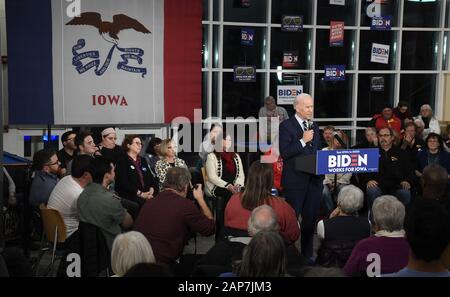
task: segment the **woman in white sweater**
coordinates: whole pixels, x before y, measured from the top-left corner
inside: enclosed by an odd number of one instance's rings
[[[421,106],[420,110],[420,114],[416,117],[415,116],[415,120],[420,122],[424,125],[423,137],[424,141],[427,138],[428,134],[432,132],[440,135],[441,131],[440,130],[439,121],[434,117],[433,112],[433,111],[430,105],[426,104],[425,104]]]
[[[244,184],[245,179],[242,161],[238,153],[230,152],[232,144],[231,136],[224,131],[221,141],[222,143],[222,151],[217,150],[208,154],[206,164],[206,171],[207,179],[205,183],[205,190],[207,195],[214,197],[222,196],[226,204],[232,195],[239,192]]]

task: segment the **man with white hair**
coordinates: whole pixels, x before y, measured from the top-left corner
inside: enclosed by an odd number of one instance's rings
[[[298,171],[295,167],[297,157],[313,155],[321,148],[319,126],[312,122],[314,111],[314,105],[313,98],[308,94],[304,93],[296,97],[294,104],[294,108],[297,114],[280,124],[279,135],[279,147],[283,162],[282,185],[284,194],[287,200],[293,207],[297,216],[301,214],[302,220],[301,225],[301,229],[303,233],[301,237],[301,253],[308,258],[312,258],[313,254],[313,241],[314,229],[318,214],[323,186],[323,176],[319,176]]]
[[[432,108],[429,104],[425,104],[421,106],[420,110],[420,114],[416,117],[414,118],[416,123],[420,122],[419,123],[423,124],[424,129],[423,134],[423,140],[427,137],[429,133],[434,133],[439,134],[441,133],[440,128],[439,121],[434,117]]]

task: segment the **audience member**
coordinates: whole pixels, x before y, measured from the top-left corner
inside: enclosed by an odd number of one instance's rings
[[[75,142],[76,133],[73,131],[68,131],[64,133],[63,133],[61,137],[61,142],[63,146],[63,148],[57,152],[58,160],[60,161],[61,165],[61,176],[67,175],[66,174],[66,169],[69,162],[73,159],[74,153],[76,149]]]
[[[351,173],[339,173],[337,174],[326,174],[323,183],[324,185],[322,195],[322,199],[323,209],[328,217],[335,208],[335,198],[343,187],[350,184],[350,182],[352,175]],[[338,137],[342,140],[343,144],[342,144],[335,138],[333,138],[328,147],[321,149],[324,150],[335,150],[344,149],[348,142],[348,138],[345,132],[340,130],[335,132]]]
[[[190,181],[190,175],[188,170],[184,168],[174,167],[168,169],[164,184],[164,190],[160,192],[157,196],[147,201],[142,208],[135,224],[134,229],[142,233],[149,241],[152,247],[157,261],[169,264],[175,265],[177,259],[181,257],[184,247],[193,232],[198,232],[206,237],[213,234],[215,229],[215,225],[212,214],[204,200],[203,192],[199,184],[193,191],[193,195],[200,208],[199,210],[192,201],[186,198]]]
[[[335,130],[334,126],[328,125],[330,126],[326,126],[323,130],[322,136],[323,136],[322,148],[331,147],[333,144],[333,132],[335,132]]]
[[[417,165],[415,173],[419,177],[421,176],[424,168],[428,165],[434,164],[438,164],[445,168],[450,178],[450,154],[446,152],[443,148],[443,141],[441,136],[432,132],[428,134],[428,135],[425,141],[426,145],[425,149],[417,154]]]
[[[441,259],[446,248],[448,247],[450,239],[450,214],[437,201],[428,199],[426,200],[421,199],[416,201],[408,213],[405,223],[405,227],[406,237],[410,247],[409,260],[406,267],[395,273],[384,275],[390,277],[450,277],[450,272],[444,265]]]
[[[248,223],[252,210],[259,206],[266,204],[272,207],[277,215],[280,231],[285,237],[287,241],[293,244],[300,237],[300,229],[295,212],[291,206],[283,199],[271,194],[271,190],[273,183],[273,172],[269,163],[261,163],[258,159],[250,167],[244,191],[233,195],[226,206],[224,222],[225,227],[242,230],[247,230]]]
[[[400,148],[408,154],[411,164],[414,164],[416,161],[417,153],[421,151],[425,148],[425,144],[424,140],[416,135],[417,127],[417,126],[414,122],[410,122],[406,125],[405,130],[405,132],[402,140]]]
[[[446,151],[450,153],[450,123],[448,126],[447,124],[446,132],[444,136],[444,147]]]
[[[377,148],[378,146],[378,139],[377,132],[376,128],[372,127],[367,127],[365,130],[365,137],[362,142],[359,143],[352,147],[355,148]]]
[[[149,142],[145,153],[145,158],[153,176],[157,178],[155,169],[157,161],[158,161],[162,158],[161,151],[161,145],[162,141],[161,139],[157,137],[153,137]]]
[[[111,253],[111,267],[116,276],[123,276],[135,265],[141,263],[154,263],[155,259],[152,248],[148,241],[142,233],[135,231],[131,231],[118,235],[114,240]]]
[[[151,173],[147,163],[144,158],[139,155],[142,148],[142,142],[139,136],[135,135],[127,135],[122,143],[122,147],[125,153],[119,157],[116,166],[116,170],[115,189],[120,197],[131,201],[138,204],[140,209],[147,199],[149,199],[156,195],[155,188],[157,192],[157,181]]]
[[[399,134],[400,134],[401,130],[401,120],[394,115],[393,112],[392,107],[389,105],[385,105],[383,109],[382,110],[381,114],[378,114],[374,115],[371,121],[370,126],[375,127],[378,131],[383,128],[389,128],[395,131]]]
[[[216,143],[217,136],[222,134],[222,127],[221,125],[216,123],[211,125],[209,133],[206,135],[204,141],[201,143],[199,151],[199,156],[202,162],[202,166],[205,166],[207,159],[209,153],[214,152]]]
[[[368,202],[370,210],[373,201],[378,197],[385,194],[392,194],[397,197],[406,205],[411,201],[411,193],[410,191],[413,178],[413,170],[408,157],[398,148],[393,146],[393,130],[389,128],[384,128],[379,131],[380,154],[379,167],[378,172],[361,175],[363,182],[367,189]]]
[[[160,263],[138,263],[129,269],[123,276],[124,277],[172,277],[174,276],[170,269],[167,265]]]
[[[117,136],[115,130],[115,129],[110,127],[105,129],[101,132],[101,142],[98,147],[100,151],[101,155],[114,164],[116,164],[118,160],[123,154],[124,152],[122,148],[116,144]]]
[[[409,108],[408,103],[407,103],[404,101],[399,101],[397,107],[396,106],[393,110],[394,115],[401,120],[401,130],[403,131],[406,127],[406,126],[410,121],[411,123],[413,119],[409,112]]]
[[[350,257],[344,267],[344,271],[347,276],[367,276],[367,269],[373,260],[368,259],[368,255],[374,253],[379,255],[380,274],[384,274],[396,272],[406,266],[408,261],[409,247],[408,243],[405,237],[405,232],[403,226],[405,215],[405,207],[396,197],[388,195],[379,197],[373,204],[372,209],[374,222],[373,229],[376,233],[375,236],[361,240],[357,243],[352,252]]]
[[[434,117],[432,108],[429,104],[425,104],[421,106],[419,115],[415,118],[415,120],[423,123],[424,128],[423,135],[423,139],[426,139],[429,133],[434,133],[439,134],[441,133],[440,128],[439,121]]]
[[[87,185],[79,196],[77,203],[78,217],[80,221],[94,225],[101,229],[105,237],[109,249],[111,250],[114,238],[121,233],[121,226],[126,229],[131,227],[133,223],[133,219],[123,207],[119,197],[115,196],[112,192],[108,191],[109,184],[113,182],[115,177],[115,172],[114,165],[101,156],[92,160],[89,166],[89,173],[91,174],[93,182]]]
[[[269,96],[264,99],[265,103],[264,106],[260,108],[258,115],[260,122],[259,130],[260,139],[265,142],[269,143],[273,142],[278,134],[278,127],[280,123],[289,118],[288,114],[285,108],[276,105],[276,101],[274,97]],[[262,121],[264,117],[266,121]]]
[[[88,155],[94,157],[100,155],[98,149],[95,144],[94,140],[91,133],[87,131],[82,131],[76,135],[74,142],[75,142],[76,150],[74,154],[74,156],[81,155]],[[66,175],[70,175],[71,173],[70,171],[72,166],[71,165],[72,160],[67,163],[66,171]]]
[[[207,179],[205,183],[205,191],[208,196],[217,197],[222,196],[225,202],[224,205],[226,205],[232,195],[240,192],[241,188],[244,184],[245,178],[242,161],[238,153],[235,153],[232,149],[232,140],[230,135],[224,131],[223,134],[219,135],[217,140],[221,142],[216,147],[218,149],[208,155],[206,163],[206,171]]]
[[[36,152],[33,157],[33,163],[34,177],[31,185],[29,197],[30,205],[38,208],[41,203],[47,204],[48,200],[53,189],[56,185],[58,181],[57,175],[59,171],[60,165],[56,152],[52,149],[44,149]]]
[[[188,169],[184,160],[176,156],[176,148],[175,144],[172,139],[164,139],[161,144],[161,154],[162,158],[156,162],[155,169],[159,183],[159,189],[163,191],[163,186],[165,182],[166,175],[169,169],[173,167],[184,168]]]
[[[364,199],[364,193],[357,187],[353,185],[347,185],[342,188],[338,195],[337,203],[337,207],[331,214],[329,219],[319,221],[317,228],[317,235],[319,240],[317,249],[318,249],[316,263],[320,265],[330,267],[332,266],[343,267],[349,258],[354,247],[358,241],[371,235],[371,227],[367,217],[358,217],[358,211],[363,207]]]
[[[8,171],[4,165],[3,168],[3,172],[5,179],[6,177],[7,185],[7,192],[8,196],[5,206],[9,207],[13,207],[17,206],[16,187],[15,183],[13,179],[10,175]],[[5,187],[4,190],[6,189]]]

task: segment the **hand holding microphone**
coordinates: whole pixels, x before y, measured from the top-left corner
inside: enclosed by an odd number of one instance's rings
[[[314,135],[314,130],[312,128],[312,121],[308,120],[307,125],[307,129],[308,130],[304,131],[302,139],[307,145],[312,146],[312,142]]]

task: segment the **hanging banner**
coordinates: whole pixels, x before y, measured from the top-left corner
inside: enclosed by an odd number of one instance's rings
[[[303,30],[303,16],[293,15],[283,15],[282,18],[281,26],[281,30],[287,32],[299,32]]]
[[[290,105],[294,103],[295,98],[299,95],[303,93],[303,86],[301,85],[278,85],[277,88],[277,104],[280,105]]]
[[[383,76],[372,76],[370,79],[371,91],[375,92],[379,92],[384,91],[385,81]]]
[[[330,47],[342,47],[344,42],[344,22],[340,21],[331,21],[330,24],[330,30],[329,41]]]
[[[345,0],[330,0],[330,5],[336,5],[345,6]]]
[[[242,29],[241,30],[241,45],[249,46],[253,46],[254,40],[254,29],[244,28]]]
[[[255,66],[234,66],[233,77],[234,82],[256,82],[256,70]]]
[[[392,16],[388,15],[387,16],[375,17],[372,18],[371,25],[371,30],[383,31],[387,31],[391,30],[391,28]]]
[[[345,70],[346,66],[344,65],[325,65],[325,75],[324,80],[327,81],[345,81]]]
[[[283,58],[282,67],[285,68],[294,68],[298,67],[298,58],[299,56],[298,51],[294,51],[292,50],[290,51],[283,51]]]
[[[380,44],[376,43],[372,43],[371,59],[370,61],[374,63],[388,64],[389,57],[390,47],[389,45]]]

